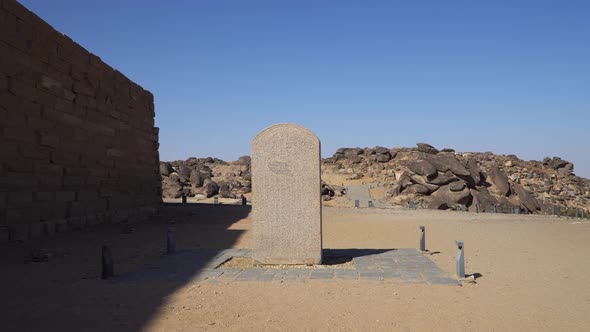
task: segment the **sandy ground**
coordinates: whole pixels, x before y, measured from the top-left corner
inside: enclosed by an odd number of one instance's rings
[[[0,245],[1,322],[3,331],[114,331],[282,330],[322,331],[327,330],[359,331],[384,330],[409,331],[474,330],[587,331],[590,327],[590,221],[583,222],[562,218],[427,211],[324,208],[324,246],[330,248],[390,248],[417,247],[419,237],[418,225],[426,225],[427,248],[437,254],[430,256],[437,265],[450,273],[454,272],[455,239],[465,240],[467,273],[481,275],[475,284],[456,286],[434,286],[387,282],[349,281],[309,281],[305,283],[242,283],[215,284],[186,281],[175,283],[141,284],[123,284],[99,279],[100,245],[107,240],[112,247],[116,263],[116,273],[123,274],[163,255],[165,230],[169,227],[175,227],[180,247],[206,247],[210,248],[251,247],[249,207],[199,205],[190,205],[191,214],[181,218],[182,211],[177,208],[178,215],[162,215],[150,222],[133,226],[133,232],[122,232],[123,225],[107,225],[85,231],[59,235],[41,242]],[[51,254],[48,262],[27,262],[32,248]],[[172,225],[166,223],[170,218],[177,222]],[[186,267],[198,271],[198,265]]]

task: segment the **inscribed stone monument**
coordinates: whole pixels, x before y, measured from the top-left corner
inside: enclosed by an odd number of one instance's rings
[[[256,136],[252,143],[252,162],[253,224],[254,242],[253,258],[260,264],[321,264],[322,241],[321,232],[320,162],[320,141],[312,132],[303,127],[293,124],[277,124],[265,129]]]

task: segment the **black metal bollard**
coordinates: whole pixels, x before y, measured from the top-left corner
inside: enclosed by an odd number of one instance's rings
[[[103,279],[107,279],[114,276],[114,264],[111,250],[107,245],[103,245],[102,248],[102,267],[101,278]]]
[[[168,228],[166,237],[167,241],[167,254],[172,254],[176,252],[176,244],[173,230]]]
[[[182,204],[185,205],[187,204],[187,196],[184,194],[182,194]]]
[[[457,240],[456,239],[456,244],[458,248],[458,252],[456,258],[456,272],[457,276],[461,278],[465,278],[465,273],[464,252],[464,245],[463,241]]]
[[[247,205],[247,198],[246,197],[242,197],[242,201],[241,202],[243,206]]]
[[[373,207],[373,201],[369,200],[368,203],[368,207],[371,208]]]
[[[426,252],[425,241],[425,226],[421,225],[423,226],[419,226],[420,231],[421,229],[420,246],[420,250],[424,252],[425,250]]]

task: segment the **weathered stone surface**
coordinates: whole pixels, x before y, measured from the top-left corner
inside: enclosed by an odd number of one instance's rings
[[[204,180],[205,178],[200,170],[192,170],[190,174],[190,178],[189,179],[192,186],[196,187],[200,187],[204,184]]]
[[[468,165],[466,165],[470,173],[470,177],[473,179],[474,185],[480,185],[482,180],[481,171],[481,169],[475,159],[468,159],[466,163]]]
[[[441,210],[445,210],[449,208],[446,202],[443,201],[435,197],[431,196],[424,198],[422,204],[424,208],[429,209]]]
[[[204,182],[203,186],[197,192],[204,195],[208,198],[216,195],[219,191],[219,185],[210,179],[206,179]]]
[[[554,157],[552,158],[546,157],[543,161],[543,165],[547,166],[553,169],[557,170],[557,169],[565,167],[569,162],[562,159],[558,157]]]
[[[376,159],[377,162],[384,163],[389,162],[391,159],[391,157],[388,152],[387,154],[379,154]]]
[[[97,220],[111,221],[123,211],[129,216],[142,213],[143,208],[155,208],[161,201],[161,187],[160,174],[170,175],[172,171],[166,164],[158,164],[158,129],[154,127],[154,107],[152,94],[145,90],[62,34],[14,0],[4,1],[0,7],[2,62],[0,66],[0,136],[0,225],[9,226],[13,239],[19,241],[53,234],[57,220],[84,228]],[[3,193],[10,193],[8,197],[2,197]]]
[[[436,177],[432,179],[428,179],[428,182],[435,185],[439,185],[439,186],[448,184],[455,181],[459,181],[460,180],[449,171],[445,173],[438,173],[437,177]]]
[[[165,162],[164,163],[160,163],[160,175],[165,176],[169,176],[174,170],[170,164]]]
[[[510,191],[510,187],[507,176],[497,167],[493,166],[488,174],[487,180],[492,184],[491,191],[496,194],[502,196],[507,196]]]
[[[263,264],[317,264],[321,262],[322,239],[321,234],[320,159],[320,141],[312,132],[300,126],[292,124],[278,124],[265,129],[256,136],[252,143],[252,153],[253,215],[254,259]],[[354,151],[352,155],[357,155],[358,151]]]
[[[473,198],[473,205],[479,204],[480,212],[488,212],[492,210],[492,205],[496,204],[496,201],[486,188],[480,188],[479,190],[471,189],[470,191]]]
[[[420,184],[421,185],[429,190],[429,192],[433,192],[437,190],[440,186],[428,183],[424,178],[420,176],[414,175],[415,176],[411,176],[411,181],[416,184]]]
[[[468,188],[464,188],[463,190],[459,191],[451,191],[450,185],[446,185],[439,188],[436,192],[431,195],[444,203],[451,204],[456,204],[469,205],[472,199],[471,194]]]
[[[586,208],[590,202],[590,181],[573,175],[573,165],[558,158],[539,161],[525,161],[511,155],[496,155],[490,152],[479,153],[475,152],[457,153],[447,150],[434,155],[421,152],[416,148],[391,148],[376,147],[370,148],[339,149],[332,157],[323,160],[322,174],[327,174],[326,179],[336,179],[332,175],[342,176],[338,183],[322,184],[323,199],[346,195],[346,190],[337,190],[335,184],[344,186],[357,184],[345,182],[352,180],[373,184],[384,189],[384,204],[407,206],[410,201],[420,206],[437,205],[436,201],[431,202],[429,195],[437,191],[440,186],[450,185],[448,190],[462,192],[467,187],[474,198],[471,204],[466,206],[470,211],[476,211],[475,204],[480,203],[480,211],[488,211],[495,202],[500,203],[499,212],[511,212],[510,207],[521,207],[527,210],[512,185],[520,184],[527,193],[537,201],[545,213],[550,210],[552,205],[557,205],[563,208]],[[220,184],[228,182],[231,192],[230,196],[247,194],[250,190],[250,168],[246,158],[232,162],[224,162],[214,158],[190,158],[185,161],[168,162],[178,170],[181,164],[188,164],[191,168],[200,170],[202,174]],[[445,162],[438,166],[447,172],[437,171],[436,175],[424,176],[419,173],[433,174],[416,169],[413,163],[422,160],[441,160]],[[64,172],[60,167],[54,171],[42,165],[37,166],[9,162],[5,166],[11,170],[17,170],[22,168],[37,169],[49,174]],[[499,190],[490,176],[500,164],[499,172],[503,172],[509,180],[503,189]],[[454,202],[441,202],[438,207],[460,209],[466,208]],[[388,153],[393,157],[387,162],[380,162],[379,157]],[[180,191],[184,192],[193,183],[182,182]],[[455,175],[450,169],[459,174],[466,174],[456,163],[458,162],[468,171],[470,175]],[[183,181],[176,171],[169,176]],[[36,195],[41,199],[54,196],[50,195]],[[334,197],[330,193],[328,187],[334,188]],[[241,182],[244,186],[233,185],[234,182]],[[191,188],[193,195],[199,188]]]
[[[464,182],[460,181],[456,181],[456,182],[451,183],[448,185],[450,190],[454,192],[458,192],[463,190],[466,186]]]
[[[539,204],[535,198],[531,195],[519,184],[514,184],[513,187],[514,190],[523,206],[531,212],[535,212],[539,210],[541,208]]]
[[[431,145],[424,143],[417,143],[417,148],[419,152],[421,152],[431,154],[435,154],[439,153],[439,150],[438,150]]]
[[[445,172],[450,171],[454,174],[460,176],[469,176],[470,172],[450,153],[440,153],[436,155],[429,157],[428,160],[431,164],[435,166],[437,170],[444,173]]]
[[[425,176],[428,178],[431,178],[437,175],[437,168],[427,161],[425,160],[419,160],[415,161],[412,161],[407,164],[408,169],[417,174]]]

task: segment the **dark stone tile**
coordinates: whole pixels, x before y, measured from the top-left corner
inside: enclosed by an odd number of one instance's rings
[[[366,271],[368,272],[361,271],[360,274],[360,279],[363,280],[383,280],[384,278],[384,274],[381,272],[376,272]]]
[[[333,270],[329,270],[325,269],[327,270],[312,270],[310,275],[310,279],[333,279],[335,274]]]
[[[235,277],[234,281],[253,281],[257,279],[260,274],[262,274],[262,269],[247,269],[242,271],[239,275]]]
[[[357,280],[359,277],[359,272],[358,272],[355,270],[337,270],[335,273],[335,279],[336,279]]]

